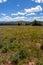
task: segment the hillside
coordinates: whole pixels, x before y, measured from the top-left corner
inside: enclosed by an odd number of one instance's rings
[[[38,27],[34,26],[36,27],[32,26],[12,26],[14,27],[10,26],[0,26],[0,65],[28,65],[29,62],[33,62],[37,65],[43,65],[43,27],[37,26]]]

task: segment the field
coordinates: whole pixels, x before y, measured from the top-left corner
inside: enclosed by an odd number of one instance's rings
[[[38,26],[0,26],[0,65],[28,65],[28,62],[32,61],[37,65],[43,65],[43,27],[41,26],[42,27]]]

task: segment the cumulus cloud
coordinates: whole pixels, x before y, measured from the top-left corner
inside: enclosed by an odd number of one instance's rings
[[[26,9],[25,8],[22,12],[12,13],[11,12],[11,16],[7,16],[5,13],[1,13],[2,17],[1,16],[0,21],[17,21],[24,20],[22,21],[27,20],[27,21],[30,20],[28,21],[35,19],[41,19],[39,20],[43,19],[43,17],[34,17],[37,16],[36,13],[41,11],[42,13],[42,8],[39,4],[38,6]],[[30,16],[35,15],[32,17]],[[12,18],[12,16],[13,16],[13,17]]]
[[[19,16],[17,17],[15,17],[14,20],[17,21],[23,20],[24,21],[28,18],[24,16],[20,16],[22,17]]]
[[[39,16],[35,15],[37,16],[28,16],[30,17],[24,16],[18,16],[14,17],[8,16],[4,16],[0,18],[0,21],[7,21],[5,22],[10,21],[32,21],[36,19],[37,20],[43,21],[43,16]],[[32,14],[32,13],[31,12],[31,14]],[[33,12],[33,14],[34,14],[34,13]]]
[[[12,21],[14,19],[12,17],[8,16],[4,16],[0,18],[0,21]]]
[[[38,6],[26,9],[23,10],[23,12],[12,13],[11,15],[14,16],[18,16],[19,15],[24,16],[27,15],[25,16],[32,15],[36,15],[35,12],[43,11],[42,10],[42,8],[39,4]]]
[[[0,3],[6,2],[8,0],[0,0]]]
[[[35,16],[34,15],[33,20],[37,19],[35,20],[43,21],[43,16]]]
[[[27,18],[27,21],[35,21],[33,20],[43,21],[43,16],[29,16],[31,17]]]
[[[14,17],[6,16],[4,16],[0,18],[0,21],[17,21],[24,20],[22,21],[26,20],[26,17],[25,16],[21,16],[20,18],[20,16]]]
[[[32,21],[36,19],[37,20],[43,21],[43,16],[28,16],[30,17],[22,16],[18,16],[14,17],[8,16],[4,16],[0,18],[0,22],[3,21],[7,22],[8,20],[8,22],[11,21]]]
[[[10,14],[16,16],[19,15],[25,15],[25,11],[24,13],[22,12],[18,12],[16,13],[15,13]]]
[[[37,3],[43,3],[43,0],[31,0],[34,1]]]
[[[25,12],[29,13],[32,12],[37,12],[42,11],[42,7],[39,5],[37,6],[29,9],[25,9]]]
[[[28,13],[30,14],[26,14],[26,16],[33,15],[37,15],[34,13]]]

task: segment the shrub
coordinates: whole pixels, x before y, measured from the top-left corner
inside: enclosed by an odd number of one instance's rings
[[[23,49],[24,50],[20,50],[19,55],[21,59],[22,57],[22,59],[27,57],[27,51]]]
[[[8,49],[7,48],[3,48],[2,51],[2,53],[7,53]]]
[[[17,65],[19,60],[19,56],[17,55],[13,55],[12,58],[12,62],[16,65]]]
[[[11,38],[10,39],[10,43],[11,43],[15,40],[17,39],[13,37]]]
[[[14,48],[14,45],[10,45],[9,48],[10,50],[14,50],[15,46]]]

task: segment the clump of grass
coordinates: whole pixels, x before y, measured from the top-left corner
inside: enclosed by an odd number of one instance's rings
[[[36,65],[43,65],[43,61],[42,63],[40,60],[37,60],[36,63]]]
[[[8,49],[8,47],[7,49],[6,47],[2,49],[2,53],[7,53]]]
[[[27,57],[28,54],[26,50],[25,49],[21,49],[19,53],[20,58],[22,58],[22,59]]]
[[[10,38],[10,43],[13,43],[14,39],[15,41],[16,39],[17,38],[14,37]]]
[[[20,61],[18,60],[26,59],[27,55],[28,55],[26,50],[24,49],[22,49],[18,52],[19,53],[11,56],[12,62],[16,65],[18,65]]]
[[[13,55],[12,57],[11,55],[12,61],[12,63],[15,65],[17,65],[19,61],[19,56],[17,55]]]
[[[10,50],[14,50],[15,46],[14,45],[10,45],[9,48]]]

